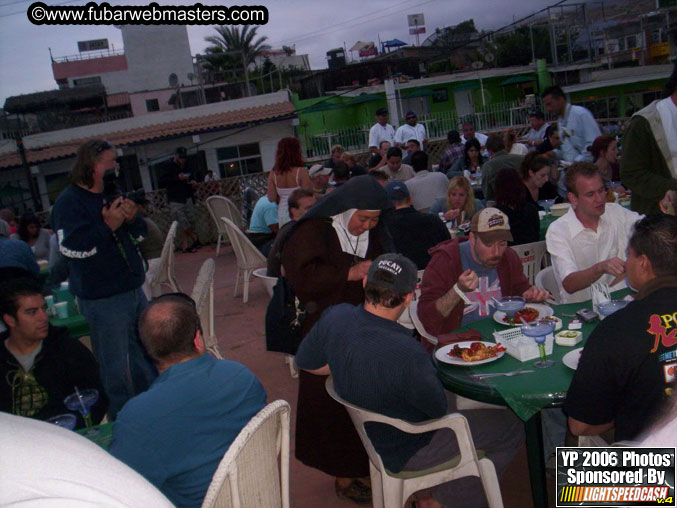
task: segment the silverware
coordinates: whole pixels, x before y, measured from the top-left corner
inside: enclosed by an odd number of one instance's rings
[[[503,376],[510,377],[521,374],[530,373],[534,370],[522,369],[514,371],[502,373],[492,373],[472,375],[469,377],[479,380],[490,378]]]

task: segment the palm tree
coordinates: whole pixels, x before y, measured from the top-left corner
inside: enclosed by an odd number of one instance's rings
[[[240,26],[226,26],[222,25],[214,28],[218,35],[205,37],[205,41],[213,45],[206,49],[207,53],[227,55],[236,55],[240,57],[242,65],[244,71],[246,96],[250,96],[248,67],[250,63],[254,62],[255,58],[271,48],[266,42],[268,36],[261,36],[256,38],[258,26],[253,27],[249,25]]]

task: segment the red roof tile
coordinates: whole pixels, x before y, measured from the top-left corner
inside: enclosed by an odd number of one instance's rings
[[[212,130],[216,130],[257,121],[283,117],[294,113],[294,105],[289,101],[280,103],[255,107],[186,119],[110,133],[101,136],[114,145],[121,146]],[[53,144],[38,148],[26,149],[26,155],[29,165],[75,155],[79,146],[89,138],[81,138]],[[0,169],[18,166],[22,163],[18,152],[0,153]]]

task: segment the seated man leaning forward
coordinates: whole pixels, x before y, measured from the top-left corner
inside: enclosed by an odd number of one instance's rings
[[[606,202],[606,188],[598,169],[593,163],[578,162],[573,164],[567,169],[565,180],[571,207],[564,215],[551,224],[546,233],[547,250],[551,255],[555,278],[560,290],[560,302],[565,303],[582,302],[592,298],[590,285],[595,282],[601,282],[610,285],[612,291],[626,287],[625,276],[626,249],[633,225],[640,219],[640,215],[617,204]]]
[[[608,316],[594,330],[587,341],[569,389],[564,409],[568,416],[569,428],[574,435],[597,435],[614,428],[616,441],[636,439],[646,428],[651,426],[670,396],[674,399],[675,373],[677,366],[676,318],[677,303],[677,217],[664,215],[647,217],[637,223],[629,243],[626,266],[629,282],[638,292],[634,300],[622,310]]]
[[[109,403],[99,376],[98,365],[92,353],[76,339],[70,337],[66,328],[49,326],[45,300],[41,293],[42,288],[36,280],[27,278],[17,278],[5,281],[0,286],[0,315],[9,330],[0,334],[0,411],[22,416],[43,420],[68,412],[63,400],[75,391],[76,385],[79,390],[96,389],[99,393],[99,399],[91,409],[93,422],[99,423],[104,416]],[[82,417],[78,415],[77,427],[85,426]]]
[[[315,374],[332,374],[336,391],[345,400],[370,411],[411,422],[418,422],[439,418],[456,409],[453,399],[449,400],[426,351],[397,320],[410,303],[416,285],[417,268],[410,260],[399,254],[384,254],[372,263],[364,280],[365,303],[361,305],[339,304],[328,309],[305,337],[298,350],[296,360],[299,367]],[[427,469],[447,461],[458,454],[458,444],[452,431],[447,429],[420,434],[408,434],[384,424],[367,424],[367,434],[387,469],[394,473]],[[483,450],[495,465],[499,478],[523,442],[522,424],[511,412],[499,409],[465,411],[476,448]],[[432,489],[432,498],[424,493],[417,506],[424,507],[453,506],[472,507],[487,506],[479,479],[473,477],[442,484]]]
[[[469,238],[459,237],[439,244],[430,251],[432,257],[425,271],[421,288],[422,292],[418,307],[418,315],[427,332],[434,334],[448,333],[462,326],[490,316],[492,303],[491,299],[503,296],[522,296],[529,302],[541,302],[552,296],[546,291],[530,284],[524,275],[522,265],[516,252],[507,246],[512,239],[508,217],[497,208],[486,208],[473,216]]]
[[[155,363],[160,374],[148,390],[129,400],[118,415],[114,428],[111,454],[134,469],[153,484],[178,507],[200,507],[213,476],[221,459],[241,430],[266,404],[266,393],[257,378],[243,365],[227,360],[216,359],[206,352],[198,315],[193,301],[186,295],[172,294],[162,296],[152,301],[141,316],[139,326],[142,342]]]

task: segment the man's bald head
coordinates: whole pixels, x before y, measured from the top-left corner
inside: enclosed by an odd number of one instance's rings
[[[202,333],[200,322],[194,303],[187,295],[166,295],[152,301],[142,314],[139,321],[139,332],[141,340],[148,353],[155,362],[159,364],[170,365],[196,356],[201,353],[195,349],[194,340],[197,332]]]

